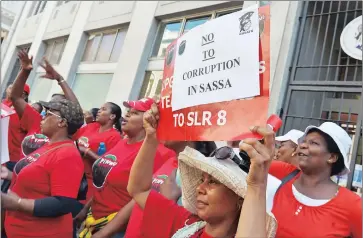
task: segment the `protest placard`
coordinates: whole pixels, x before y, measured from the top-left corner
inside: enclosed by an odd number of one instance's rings
[[[181,47],[177,44],[179,40],[176,40],[168,46],[164,66],[164,71],[160,105],[160,119],[158,131],[159,138],[163,140],[192,140],[196,141],[205,140],[237,140],[249,137],[255,137],[249,131],[249,126],[254,125],[266,125],[269,99],[270,63],[270,6],[268,5],[258,9],[259,25],[259,32],[260,36],[259,41],[259,60],[256,56],[257,66],[259,61],[259,96],[246,99],[220,102],[194,106],[175,111],[172,110],[172,91],[174,75],[174,69],[176,61],[176,56]],[[232,14],[239,14],[240,18],[248,11],[243,10]],[[221,29],[227,32],[233,29],[226,25]],[[226,18],[229,22],[229,16],[227,15],[219,19],[213,20],[209,23]],[[229,46],[228,42],[224,42],[226,50]],[[200,42],[202,35],[197,40]],[[243,25],[246,22],[238,22]],[[184,97],[179,100],[186,100]],[[190,69],[194,68],[191,64]],[[240,43],[245,44],[242,40]],[[212,97],[216,97],[215,93]],[[248,58],[249,56],[243,56]]]
[[[16,112],[11,108],[10,108],[4,104],[2,104],[1,107],[0,129],[1,133],[1,155],[0,153],[1,159],[1,164],[3,164],[9,161],[8,141],[8,132],[10,116]]]
[[[253,7],[215,19],[191,30],[186,34],[178,38],[175,44],[177,49],[175,55],[173,81],[172,93],[173,97],[172,102],[172,110],[174,111],[193,106],[253,97],[258,96],[260,91],[259,78],[258,52],[259,38],[259,29],[258,8],[256,4]]]

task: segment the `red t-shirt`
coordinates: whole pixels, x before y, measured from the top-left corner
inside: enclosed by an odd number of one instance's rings
[[[142,144],[142,142],[131,144],[127,144],[127,138],[118,142],[116,146],[115,146],[103,156],[96,161],[93,165],[93,186],[95,187],[93,197],[93,201],[91,207],[94,218],[97,219],[111,214],[118,211],[133,199],[128,193],[127,190],[128,181],[131,168]],[[157,151],[154,164],[154,172],[161,167],[161,166],[165,161],[162,157],[159,151]]]
[[[351,236],[355,238],[362,237],[362,209],[361,198],[356,194],[343,187],[340,187],[337,196],[321,206],[308,206],[300,203],[295,197],[292,190],[293,182],[301,175],[297,175],[295,178],[283,185],[274,197],[274,205],[272,211],[276,218],[278,223],[277,237],[347,237]],[[269,173],[280,179],[284,178],[292,171],[296,169],[295,166],[279,161],[273,161]],[[301,209],[297,216],[295,213],[301,205]]]
[[[22,198],[29,199],[39,199],[54,196],[61,196],[73,198],[77,197],[78,192],[83,174],[83,165],[81,157],[77,149],[71,141],[64,141],[45,145],[17,163],[14,169],[14,184],[11,190]],[[14,211],[6,211],[5,227],[8,237],[16,238],[25,237],[52,237],[63,238],[72,237],[73,226],[72,215],[70,214],[57,217],[42,218],[33,216],[25,213]],[[46,151],[64,144],[69,144],[53,150],[48,153],[44,154]]]
[[[99,130],[101,126],[99,123],[91,123],[79,129],[73,137],[74,140],[77,140],[79,145],[84,147],[89,148],[94,152],[97,153],[100,143],[103,142],[105,143],[106,151],[110,150],[120,141],[121,137],[120,132],[113,128],[104,132],[100,133]],[[93,163],[87,159],[83,159],[84,167],[85,174],[88,182],[88,188],[86,201],[87,200],[92,197],[93,192],[92,173],[92,167]]]
[[[9,116],[9,123],[8,138],[8,142],[9,158],[11,162],[16,162],[20,160],[21,157],[22,159],[21,144],[22,140],[24,139],[27,133],[26,131],[21,128],[19,116],[16,113]]]
[[[40,124],[42,120],[42,116],[33,108],[28,104],[27,104],[23,113],[22,117],[20,121],[21,128],[26,131],[27,131],[27,135],[36,134],[41,132]]]
[[[156,234],[150,233],[144,233],[141,231],[141,227],[143,218],[143,210],[136,204],[133,209],[127,228],[126,232],[125,237],[135,238],[142,237],[147,237],[154,238]],[[164,164],[154,175],[152,183],[152,189],[158,192],[159,192],[160,185],[164,183],[164,182],[174,169],[178,167],[178,162],[176,158],[172,157],[164,163]]]
[[[183,207],[179,206],[173,201],[169,200],[162,195],[152,190],[149,195],[146,202],[144,210],[144,214],[141,227],[143,234],[150,234],[150,237],[169,238],[173,236],[179,229],[183,228],[186,224],[189,225],[200,220],[198,217],[192,214]],[[205,233],[203,229],[190,237],[202,237],[208,238],[212,237]]]

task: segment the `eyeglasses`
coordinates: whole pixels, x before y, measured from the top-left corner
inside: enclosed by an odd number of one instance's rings
[[[59,118],[63,118],[61,116],[54,113],[48,110],[46,110],[45,113],[46,116],[50,114],[51,115],[55,116]]]
[[[240,167],[243,171],[247,173],[249,172],[250,164],[250,159],[248,155],[245,151],[240,151],[239,154],[242,159],[238,158],[238,157],[234,151],[233,148],[226,146],[216,149],[214,152],[212,152],[211,156],[214,157],[219,160],[223,160],[230,159]]]

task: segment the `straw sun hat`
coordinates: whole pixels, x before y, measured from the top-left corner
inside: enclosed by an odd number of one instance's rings
[[[213,157],[206,157],[199,152],[189,147],[187,147],[183,152],[179,154],[179,166],[181,177],[182,198],[183,206],[189,211],[194,214],[196,214],[196,189],[199,184],[202,177],[202,173],[205,172],[213,177],[233,191],[238,195],[243,198],[245,197],[247,186],[246,180],[247,174],[240,169],[231,159],[222,160],[218,160]],[[267,237],[274,237],[276,233],[277,223],[272,213],[267,212],[266,216],[267,218],[266,223]]]

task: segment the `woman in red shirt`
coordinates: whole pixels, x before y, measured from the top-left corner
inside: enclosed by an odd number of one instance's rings
[[[345,174],[349,172],[348,154],[351,143],[351,139],[344,129],[332,122],[325,122],[319,127],[311,126],[307,127],[303,138],[299,145],[299,165],[301,172],[297,171],[295,166],[279,161],[274,161],[271,166],[269,173],[280,179],[286,178],[291,172],[295,173],[291,180],[281,187],[279,191],[275,194],[272,212],[275,216],[278,222],[277,237],[349,237],[358,238],[362,237],[362,202],[360,197],[356,194],[343,187],[339,186],[331,180],[331,176]]]
[[[127,113],[122,122],[122,130],[128,137],[120,141],[110,150],[96,161],[92,166],[93,182],[94,189],[93,198],[86,205],[82,212],[77,216],[79,220],[84,220],[84,216],[89,210],[91,211],[88,215],[85,221],[85,228],[80,235],[81,238],[95,237],[106,237],[98,230],[102,230],[116,215],[123,216],[124,224],[120,224],[123,228],[124,232],[133,206],[132,198],[128,193],[126,187],[127,187],[130,170],[132,165],[145,137],[145,131],[143,127],[143,115],[145,111],[149,110],[153,102],[153,99],[142,99],[137,101],[129,101],[124,103],[125,107],[129,108]],[[161,166],[165,161],[160,150],[155,155],[154,172]],[[118,214],[119,210],[125,207],[129,208],[127,212],[122,212]],[[124,236],[122,231],[121,234],[117,234],[116,237]],[[163,146],[159,144],[159,150]]]
[[[156,151],[158,141],[156,135],[157,121],[159,117],[156,105],[154,105],[151,111],[146,114],[144,122],[146,137],[139,153],[136,158],[131,170],[129,183],[127,188],[130,194],[136,202],[144,211],[142,232],[155,235],[155,237],[196,237],[273,237],[276,225],[272,216],[266,214],[266,186],[268,167],[274,155],[274,134],[266,129],[255,127],[252,132],[261,134],[265,139],[264,145],[254,139],[246,139],[240,147],[250,155],[251,165],[249,169],[249,176],[236,164],[231,159],[232,153],[220,160],[215,157],[206,157],[197,151],[190,148],[179,154],[179,166],[181,175],[184,207],[180,207],[174,202],[151,190],[153,157]],[[174,198],[181,195],[176,193]]]
[[[111,102],[107,102],[100,108],[97,114],[96,119],[96,123],[88,124],[80,129],[73,137],[74,140],[77,140],[78,144],[80,150],[83,155],[83,159],[86,177],[88,182],[88,189],[86,197],[87,202],[92,196],[93,189],[92,176],[92,166],[95,160],[101,155],[96,154],[101,143],[104,143],[106,151],[108,151],[111,149],[120,141],[121,137],[120,133],[121,129],[120,121],[121,117],[121,108],[117,105]]]
[[[5,230],[7,235],[13,238],[28,237],[71,238],[73,235],[73,222],[71,212],[78,203],[76,199],[83,173],[83,166],[81,157],[77,148],[69,137],[77,131],[83,125],[83,113],[78,103],[64,99],[57,102],[41,103],[47,110],[46,116],[41,124],[41,132],[49,138],[49,143],[43,146],[18,162],[15,166],[14,170],[12,191],[7,194],[2,193],[1,198],[2,208],[6,210]]]

